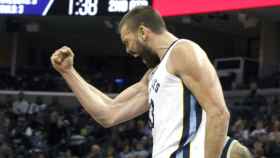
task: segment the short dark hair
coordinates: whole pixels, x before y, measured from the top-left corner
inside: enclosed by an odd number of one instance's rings
[[[131,31],[137,31],[138,27],[141,25],[143,25],[147,27],[156,33],[162,33],[166,28],[165,22],[164,21],[162,17],[154,10],[149,6],[140,6],[136,7],[130,11],[125,15],[124,15],[119,24],[119,33],[121,29],[125,23]]]

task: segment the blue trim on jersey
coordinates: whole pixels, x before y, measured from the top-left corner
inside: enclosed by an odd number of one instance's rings
[[[183,158],[190,158],[190,144],[189,144],[185,146],[183,148]]]
[[[183,129],[182,136],[180,142],[180,146],[178,150],[180,150],[181,147],[184,146],[185,142],[188,141],[189,136],[190,132],[189,133],[190,129],[190,123],[191,107],[190,105],[191,101],[191,94],[189,90],[184,87],[183,95],[184,99],[183,112],[184,110],[183,117]]]
[[[190,143],[193,139],[200,125],[202,118],[202,109],[195,98],[188,89],[184,86],[184,101],[183,112],[184,110],[183,119],[183,131],[179,146],[177,150],[172,153],[171,157],[174,158],[181,158],[182,153],[183,154],[183,158],[189,158],[190,148]]]
[[[197,115],[196,109],[195,105],[196,107],[196,101],[194,97],[194,96],[191,95],[190,98],[190,111],[189,126],[188,136],[189,136],[187,140],[184,143],[184,145],[188,144],[190,141],[191,140],[192,140],[194,135],[196,134],[197,130],[197,118],[196,114]]]
[[[177,152],[175,158],[190,158],[190,144],[189,144],[185,146],[181,149],[181,150]]]
[[[180,151],[180,152],[176,154],[176,158],[183,158],[184,157],[183,154],[183,150]]]

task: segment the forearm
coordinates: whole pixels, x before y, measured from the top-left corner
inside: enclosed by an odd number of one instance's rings
[[[69,86],[70,87],[77,98],[86,111],[98,122],[103,125],[109,124],[110,121],[109,116],[110,116],[108,107],[108,103],[110,100],[109,96],[106,99],[106,95],[99,91],[94,91],[90,88],[88,83],[80,76],[74,68],[65,73],[62,73],[63,78],[64,78]]]
[[[206,129],[205,151],[205,158],[220,158],[224,145],[225,140],[227,135],[229,120],[229,116],[226,115],[228,114],[223,114],[219,116],[207,116]]]

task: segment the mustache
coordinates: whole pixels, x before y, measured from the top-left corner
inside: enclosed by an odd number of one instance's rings
[[[127,53],[132,54],[136,54],[136,52],[135,51],[131,51],[131,50]]]
[[[132,50],[128,51],[128,55],[129,54],[134,57],[141,57],[141,55],[135,51],[130,51]]]

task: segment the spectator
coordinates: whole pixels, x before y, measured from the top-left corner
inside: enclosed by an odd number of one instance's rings
[[[267,152],[269,157],[278,158],[280,155],[280,133],[278,132],[276,133],[275,133],[271,139],[269,140],[271,140],[268,148],[268,152]]]
[[[66,131],[65,127],[66,125],[64,121],[63,120],[63,116],[61,116],[58,114],[59,113],[55,111],[51,113],[49,118],[48,133],[48,144],[53,145],[55,145],[60,144],[62,139],[65,138],[66,138]]]
[[[21,91],[18,95],[18,99],[17,100],[13,102],[13,110],[14,114],[20,115],[21,114],[26,114],[28,112],[28,108],[30,107],[28,102],[25,99],[24,93],[22,92]]]
[[[101,153],[101,149],[99,145],[97,144],[95,144],[91,146],[90,151],[87,155],[86,158],[101,158],[102,157]]]
[[[31,103],[29,108],[28,109],[28,114],[33,114],[44,111],[45,109],[46,111],[47,105],[43,103],[42,97],[38,96],[37,96],[34,103]]]
[[[29,117],[25,115],[18,115],[16,118],[9,114],[5,107],[0,113],[0,120],[3,122],[0,125],[0,134],[5,135],[6,142],[12,142],[3,144],[0,138],[0,157],[7,153],[17,156],[36,158],[46,158],[47,154],[49,158],[95,158],[145,158],[151,156],[152,143],[151,134],[145,123],[145,117],[141,117],[115,127],[109,130],[105,130],[96,123],[86,114],[81,109],[77,110],[63,110],[57,111],[58,106],[63,107],[55,98],[51,105],[47,107],[48,110],[44,110]],[[255,109],[249,111],[241,118],[233,118],[229,131],[231,136],[237,139],[251,148],[252,153],[258,158],[280,158],[280,126],[279,115],[274,105],[279,104],[269,99],[268,102],[271,107],[257,103],[251,106],[260,105],[261,114]],[[38,149],[49,152],[48,154],[42,153],[31,153],[28,151]],[[4,103],[12,105],[12,97],[7,97]],[[75,142],[83,140],[83,143],[77,146],[73,146],[73,139]],[[43,100],[36,99],[36,106],[44,104]],[[250,113],[255,113],[254,118],[250,117]],[[88,144],[96,144],[89,147]],[[87,151],[88,147],[92,150]],[[269,107],[274,110],[268,110]],[[266,115],[269,117],[262,117]],[[20,100],[25,100],[24,98]]]
[[[256,129],[255,129],[251,132],[250,136],[255,138],[261,135],[267,135],[267,132],[265,126],[264,128],[264,124],[262,120],[258,120],[256,124]]]
[[[233,124],[233,125],[230,131],[234,138],[236,138],[242,142],[246,142],[249,138],[249,130],[245,128],[246,126],[246,121],[244,119],[240,118]]]
[[[255,142],[253,146],[254,148],[253,149],[253,153],[255,156],[255,158],[266,158],[266,155],[265,157],[264,152],[263,143],[256,141],[258,142]]]

